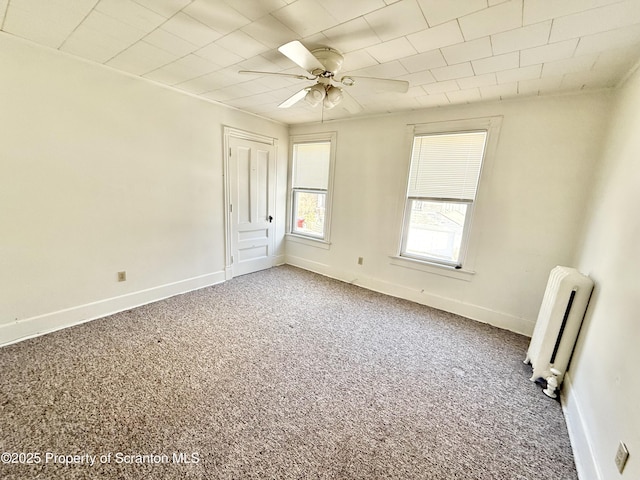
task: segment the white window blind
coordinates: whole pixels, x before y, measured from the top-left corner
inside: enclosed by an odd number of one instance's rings
[[[473,201],[476,193],[487,135],[486,131],[445,134],[416,136],[414,140],[412,155],[408,194],[409,197]]]
[[[325,190],[328,189],[331,146],[331,142],[316,142],[312,143],[298,143],[293,145],[293,188],[314,189],[321,189]]]

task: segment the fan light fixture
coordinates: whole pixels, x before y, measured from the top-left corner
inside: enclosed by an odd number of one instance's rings
[[[326,90],[326,96],[324,99],[324,107],[327,109],[331,109],[340,103],[343,97],[343,94],[341,89],[337,87],[333,86],[328,86]]]
[[[326,96],[325,86],[319,83],[312,86],[309,90],[305,96],[305,101],[313,107],[317,106]]]

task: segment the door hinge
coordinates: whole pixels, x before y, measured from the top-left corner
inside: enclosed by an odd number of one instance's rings
[[[230,204],[230,213],[234,212],[233,211],[233,206],[234,205]]]
[[[232,155],[232,149],[233,148],[229,147],[229,157],[233,156]]]
[[[235,257],[231,256],[231,264],[235,263],[234,262],[234,258]]]

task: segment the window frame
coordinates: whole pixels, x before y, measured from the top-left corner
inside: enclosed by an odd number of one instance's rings
[[[485,188],[486,178],[491,168],[503,116],[495,116],[471,119],[408,125],[407,130],[407,159],[405,176],[406,182],[401,203],[402,207],[401,220],[399,224],[399,238],[395,255],[391,256],[392,264],[467,280],[474,273],[475,247],[473,221],[476,215],[479,201],[481,202]],[[409,196],[409,182],[413,156],[413,147],[415,138],[420,136],[468,133],[482,131],[487,132],[475,199],[469,202],[464,200]],[[450,203],[467,203],[467,210],[463,227],[459,257],[457,262],[448,261],[444,259],[412,254],[405,251],[408,238],[408,229],[411,216],[411,205],[417,200]]]
[[[445,199],[429,197],[413,197],[407,196],[405,207],[405,213],[402,234],[400,256],[411,259],[456,268],[461,268],[461,264],[466,255],[468,240],[468,232],[470,225],[475,201],[468,201],[456,199]],[[463,228],[458,262],[449,261],[427,256],[413,254],[406,251],[406,246],[408,239],[408,235],[405,235],[409,227],[411,216],[411,204],[415,201],[421,201],[437,203],[453,203],[466,204],[467,206]]]
[[[289,155],[288,188],[288,217],[286,235],[290,239],[311,245],[316,246],[330,245],[330,240],[334,171],[336,148],[337,132],[324,132],[317,133],[290,136]],[[326,189],[293,188],[293,175],[294,161],[293,154],[295,144],[316,143],[322,142],[330,142],[330,156],[329,161],[328,184]],[[325,193],[325,208],[323,228],[323,235],[316,235],[293,230],[296,220],[295,215],[295,207],[294,194],[299,191],[313,193]]]

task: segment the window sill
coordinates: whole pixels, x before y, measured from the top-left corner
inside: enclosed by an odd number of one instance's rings
[[[453,267],[406,257],[404,257],[395,255],[390,257],[390,263],[394,265],[434,274],[462,280],[465,281],[471,281],[476,272],[469,270],[461,269],[457,269]]]
[[[331,243],[325,240],[295,234],[291,233],[287,233],[285,236],[288,241],[318,248],[326,249],[326,250],[330,249]]]

